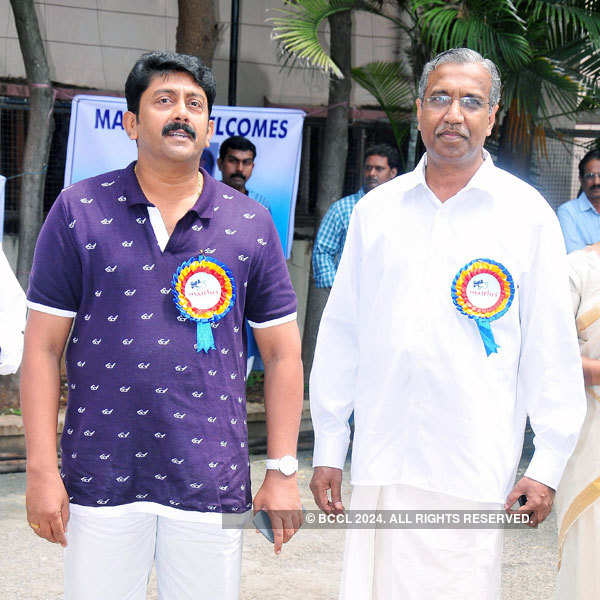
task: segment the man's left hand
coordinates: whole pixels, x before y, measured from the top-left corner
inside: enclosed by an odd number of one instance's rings
[[[298,530],[302,523],[302,511],[296,475],[286,476],[276,470],[268,470],[263,483],[254,499],[254,513],[264,509],[270,518],[274,534],[274,554],[280,554],[283,543],[287,543]]]
[[[529,526],[536,527],[545,520],[551,510],[555,495],[555,490],[543,484],[528,477],[524,477],[517,482],[507,499],[505,506],[505,510],[510,514],[518,513],[530,515]],[[527,502],[516,510],[510,509],[522,494],[526,496]]]

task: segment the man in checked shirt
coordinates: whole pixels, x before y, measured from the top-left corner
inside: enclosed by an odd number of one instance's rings
[[[364,182],[362,187],[354,194],[342,198],[332,204],[322,220],[314,245],[312,262],[314,279],[317,287],[322,288],[330,288],[333,283],[344,245],[352,211],[357,202],[367,193],[379,185],[393,179],[398,174],[400,159],[398,150],[387,144],[379,144],[368,147],[365,154],[364,175]]]

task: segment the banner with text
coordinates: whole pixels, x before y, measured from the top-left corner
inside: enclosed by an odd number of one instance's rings
[[[214,121],[214,135],[202,158],[202,166],[217,179],[222,179],[217,164],[220,143],[230,136],[239,135],[246,137],[254,143],[257,149],[254,171],[246,186],[267,198],[286,256],[290,256],[293,237],[295,204],[298,184],[304,112],[297,110],[245,107],[213,106],[211,117]],[[125,98],[79,95],[73,99],[72,105],[65,174],[65,187],[83,179],[108,171],[122,168],[137,158],[136,144],[128,138],[123,129],[123,115],[126,110]]]

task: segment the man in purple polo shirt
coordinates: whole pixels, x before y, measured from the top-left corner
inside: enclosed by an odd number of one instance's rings
[[[216,90],[212,72],[194,57],[157,51],[140,57],[125,83],[128,108],[123,125],[138,147],[138,160],[127,167],[80,182],[64,190],[52,207],[38,240],[28,293],[29,315],[21,383],[23,415],[27,436],[27,510],[30,527],[42,538],[65,545],[65,600],[144,599],[147,579],[155,559],[160,599],[217,598],[226,600],[238,598],[241,552],[241,530],[221,528],[222,513],[243,514],[252,508],[247,441],[245,394],[245,317],[251,324],[265,362],[269,470],[254,500],[254,508],[268,510],[276,533],[275,552],[296,533],[301,518],[295,455],[302,400],[300,346],[296,317],[296,301],[273,222],[267,210],[198,169],[199,159],[213,132],[209,117]],[[73,324],[66,355],[69,395],[62,443],[62,468],[58,473],[55,446],[60,358]]]

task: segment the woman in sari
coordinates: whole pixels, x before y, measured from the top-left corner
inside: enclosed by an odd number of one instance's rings
[[[558,517],[559,569],[556,590],[556,600],[597,600],[600,596],[600,491],[600,242],[569,254],[570,277],[574,310],[582,359],[588,408],[586,417],[576,449],[570,459],[558,489],[555,502]]]

